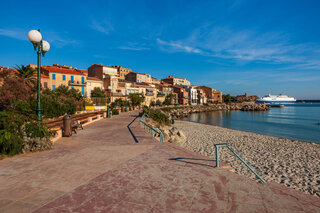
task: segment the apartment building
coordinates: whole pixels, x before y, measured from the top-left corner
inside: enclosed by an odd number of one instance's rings
[[[202,89],[197,87],[196,90],[197,88],[197,104],[202,105],[200,104],[205,104],[207,103],[207,99],[206,95]]]
[[[130,73],[126,75],[126,80],[139,83],[144,83],[142,82],[148,83],[152,83],[152,80],[151,75],[147,74],[140,73],[134,72],[130,72]]]
[[[46,82],[48,82],[48,88],[52,89],[53,90],[61,85],[65,85],[71,89],[73,88],[79,90],[83,96],[85,93],[86,82],[86,78],[85,74],[79,72],[70,67],[63,68],[59,66],[42,66],[41,69],[42,74],[46,75],[50,79]]]
[[[151,83],[156,84],[161,84],[161,80],[157,79],[153,77],[151,79]]]
[[[189,95],[185,88],[178,86],[176,86],[172,85],[171,87],[173,88],[173,92],[178,94],[178,104],[185,105],[187,105],[189,102]]]
[[[208,104],[209,103],[220,102],[221,104],[222,100],[222,92],[218,92],[214,89],[206,86],[200,86],[196,87],[202,89],[205,94],[206,94]]]
[[[188,92],[189,96],[189,103],[192,105],[197,105],[198,100],[198,96],[196,86],[189,86],[181,85],[181,87],[186,88],[184,89]]]
[[[88,68],[88,77],[95,77],[101,79],[99,80],[103,80],[106,75],[111,76],[118,77],[118,69],[114,67],[110,66],[108,66],[100,64],[94,64]]]
[[[120,65],[116,66],[112,66],[117,69],[117,71],[119,79],[125,80],[126,75],[130,73],[131,71],[132,73],[132,69],[124,67],[123,67]]]
[[[173,85],[177,85],[190,86],[190,81],[186,80],[188,79],[182,78],[177,78],[173,76],[168,76],[168,77],[161,80],[169,84]]]
[[[86,88],[86,92],[85,94],[87,98],[91,98],[91,91],[95,89],[93,88],[99,88],[104,91],[103,83],[104,82],[99,79],[95,77],[87,77],[86,83],[87,81]]]

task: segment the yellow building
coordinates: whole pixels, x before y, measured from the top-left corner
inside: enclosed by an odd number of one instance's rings
[[[177,78],[173,76],[168,76],[168,77],[161,80],[169,84],[173,85],[177,85],[190,86],[190,81],[186,80],[188,79],[182,78]]]
[[[48,87],[49,88],[53,90],[61,85],[64,85],[72,89],[72,88],[76,89],[80,91],[82,95],[84,95],[86,90],[86,75],[82,73],[77,71],[70,67],[66,68],[64,68],[53,66],[42,66],[41,68],[41,72],[46,75],[49,76]]]
[[[86,92],[86,96],[89,98],[91,98],[91,91],[95,88],[99,88],[104,91],[103,83],[104,82],[99,79],[94,77],[87,77]]]

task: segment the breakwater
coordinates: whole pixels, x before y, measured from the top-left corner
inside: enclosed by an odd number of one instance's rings
[[[189,116],[190,114],[195,113],[208,112],[212,111],[225,110],[231,110],[252,111],[265,111],[270,110],[268,106],[264,104],[246,103],[234,103],[228,104],[223,103],[219,104],[201,105],[187,106],[183,106],[169,107],[161,108],[161,112],[162,111],[167,114],[170,118],[176,119]]]

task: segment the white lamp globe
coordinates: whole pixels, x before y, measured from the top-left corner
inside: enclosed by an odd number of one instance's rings
[[[34,43],[38,43],[42,40],[42,36],[40,32],[36,30],[32,30],[28,32],[28,38],[30,42]]]
[[[50,48],[50,45],[47,41],[43,40],[42,43],[42,48],[44,52],[48,52]]]
[[[112,88],[112,86],[108,86],[108,89],[111,90]]]

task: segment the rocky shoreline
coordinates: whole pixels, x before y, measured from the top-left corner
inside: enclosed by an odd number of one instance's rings
[[[222,103],[218,104],[202,105],[186,106],[166,107],[159,109],[162,111],[166,114],[171,118],[176,119],[189,116],[190,114],[195,113],[214,111],[223,110],[232,110],[253,111],[264,111],[269,110],[269,106],[268,106],[264,104],[259,104],[247,102],[248,103],[234,103],[228,104]]]
[[[287,186],[304,192],[312,195],[320,197],[320,144],[305,142],[283,138],[274,137],[253,133],[235,130],[214,126],[184,121],[176,121],[174,125],[178,131],[186,136],[186,141],[177,143],[190,150],[197,152],[215,159],[215,144],[219,144],[226,143],[232,147],[249,165],[253,167],[255,171],[267,181],[274,181]],[[228,150],[223,148],[220,152],[222,161],[230,163],[237,173],[251,178],[256,180],[255,175],[248,169]]]

